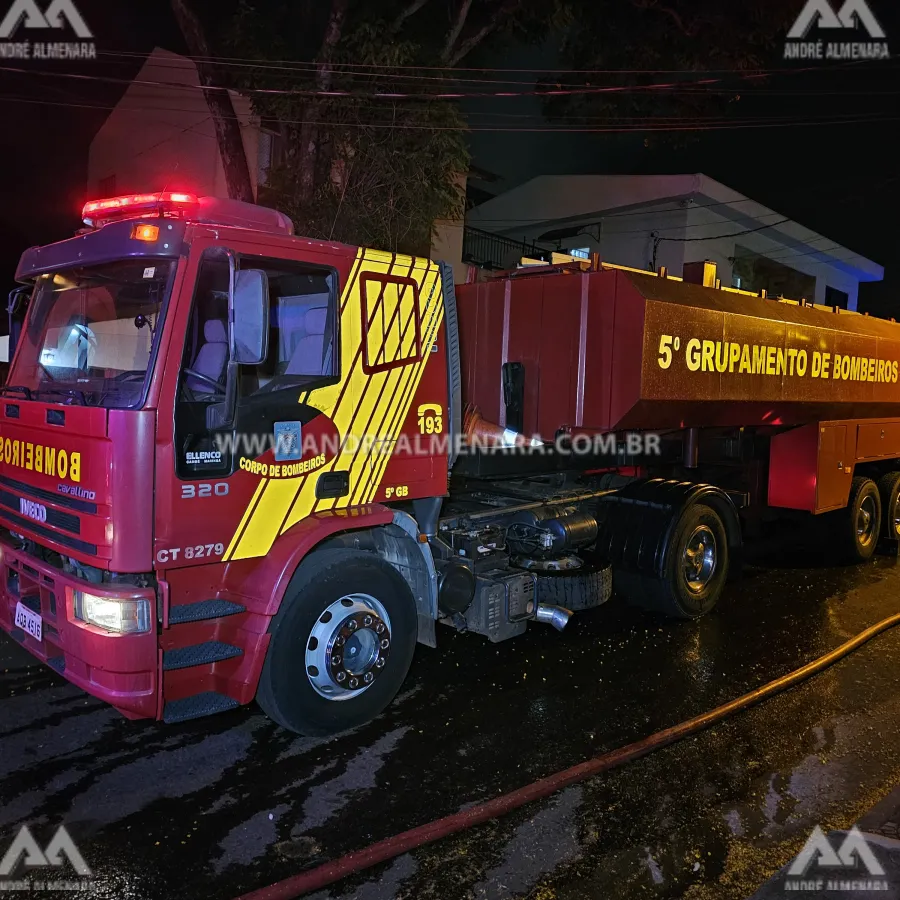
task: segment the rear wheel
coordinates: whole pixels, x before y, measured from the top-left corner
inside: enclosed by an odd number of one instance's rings
[[[728,576],[729,562],[729,550],[726,531],[721,518],[715,510],[703,504],[694,504],[682,511],[667,549],[661,579],[640,576],[616,575],[617,583],[624,585],[629,602],[672,618],[693,619],[708,613],[718,601]]]
[[[878,488],[873,480],[862,476],[858,476],[853,478],[847,507],[836,514],[834,522],[834,535],[838,545],[837,549],[844,559],[852,563],[867,561],[874,555],[881,532],[882,503]]]
[[[269,630],[272,635],[257,694],[259,704],[270,717],[289,730],[306,735],[328,735],[371,721],[390,703],[404,681],[414,653],[417,630],[417,607],[407,584],[395,569],[372,553],[341,549],[318,551],[303,563],[292,580],[278,614],[273,619]]]
[[[881,532],[885,538],[895,542],[900,541],[900,472],[894,471],[886,474],[880,478],[877,484],[881,502],[883,527]]]

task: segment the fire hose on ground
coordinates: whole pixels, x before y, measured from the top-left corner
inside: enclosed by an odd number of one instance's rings
[[[825,670],[875,637],[900,623],[899,613],[882,620],[826,654],[793,671],[725,704],[640,740],[603,754],[483,803],[403,832],[274,884],[243,895],[236,900],[291,900],[339,881],[351,875],[510,812],[532,802],[545,798],[562,789],[639,758],[706,729]]]

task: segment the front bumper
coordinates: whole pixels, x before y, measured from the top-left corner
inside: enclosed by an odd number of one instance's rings
[[[157,607],[153,590],[137,591],[130,585],[117,590],[115,586],[93,584],[68,575],[0,540],[0,627],[32,654],[86,692],[112,705],[130,718],[158,718],[160,655],[155,629],[146,634],[126,635],[112,634],[74,618],[73,591],[84,590],[96,595],[113,598],[144,593],[150,599],[152,610]],[[43,639],[39,642],[15,626],[16,607],[20,601],[43,619]]]

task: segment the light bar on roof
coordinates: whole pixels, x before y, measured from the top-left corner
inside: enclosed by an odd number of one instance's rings
[[[82,211],[82,218],[85,224],[93,227],[112,220],[127,218],[135,214],[145,214],[152,211],[162,216],[166,212],[185,211],[198,205],[198,198],[195,194],[180,192],[160,192],[145,194],[127,195],[90,201],[85,204]]]

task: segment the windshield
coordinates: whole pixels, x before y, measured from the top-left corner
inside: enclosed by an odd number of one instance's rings
[[[174,261],[143,258],[42,275],[38,279],[18,351],[8,381],[9,389],[22,391],[35,398],[111,408],[137,407],[141,404],[148,372],[155,352],[163,310],[175,265]]]

